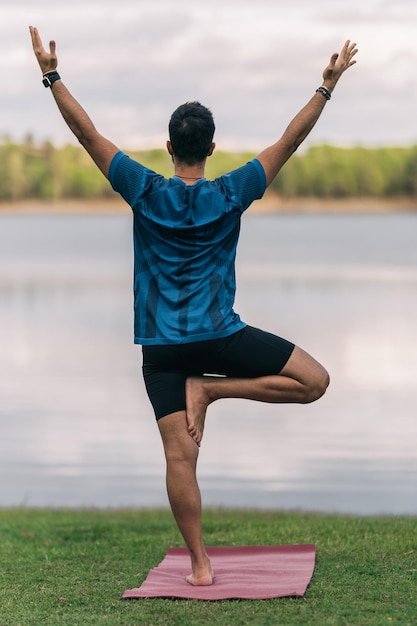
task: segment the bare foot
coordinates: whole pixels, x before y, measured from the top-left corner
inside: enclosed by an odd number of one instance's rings
[[[186,582],[194,586],[208,586],[213,584],[214,580],[214,574],[211,568],[210,563],[208,568],[200,569],[186,577]]]
[[[200,446],[203,434],[207,408],[210,403],[206,385],[203,377],[189,377],[186,381],[186,411],[188,427],[188,431],[193,440]]]

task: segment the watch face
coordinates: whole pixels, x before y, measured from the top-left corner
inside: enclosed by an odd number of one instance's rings
[[[43,85],[46,87],[50,87],[51,83],[51,82],[48,77],[44,77],[42,81]]]

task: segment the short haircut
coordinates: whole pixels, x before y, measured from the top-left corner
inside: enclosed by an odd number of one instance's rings
[[[175,157],[180,161],[190,165],[202,162],[208,155],[213,139],[215,127],[213,116],[210,110],[196,101],[181,104],[172,114],[169,124],[169,136]]]

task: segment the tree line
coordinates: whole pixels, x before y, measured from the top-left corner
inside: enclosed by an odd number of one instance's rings
[[[292,157],[271,185],[271,190],[286,198],[306,197],[321,198],[353,198],[358,197],[389,198],[402,197],[417,198],[417,145],[406,147],[367,148],[363,147],[344,148],[327,145],[318,145]],[[60,147],[56,147],[48,141],[38,145],[29,137],[19,144],[6,137],[0,144],[0,201],[82,199],[111,198],[114,194],[108,182],[99,171],[85,151],[80,146],[71,144]],[[207,164],[207,177],[213,178],[241,165],[256,155],[250,152],[232,153],[216,151]],[[129,155],[139,160],[148,167],[166,176],[172,176],[172,164],[169,156],[165,150],[157,149],[137,152],[128,151]]]

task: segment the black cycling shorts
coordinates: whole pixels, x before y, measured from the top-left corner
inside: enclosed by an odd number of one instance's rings
[[[143,346],[143,373],[146,389],[157,420],[169,414],[186,409],[185,394],[185,381],[188,376],[217,375],[239,378],[253,378],[278,374],[286,364],[295,346],[290,342],[275,335],[247,325],[241,330],[225,338],[201,341],[192,343],[171,345]]]

